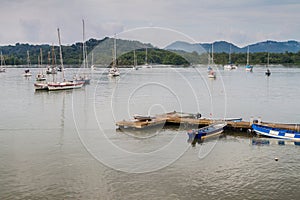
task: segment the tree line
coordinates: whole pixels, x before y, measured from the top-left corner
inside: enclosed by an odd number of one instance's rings
[[[124,66],[129,65],[133,65],[133,51],[135,48],[137,63],[139,65],[145,63],[145,49],[148,48],[148,63],[174,65],[182,65],[187,66],[191,64],[203,64],[208,63],[208,54],[198,54],[197,52],[171,51],[155,48],[150,44],[145,44],[135,41],[122,40],[118,39],[117,42],[117,58],[118,64]],[[40,49],[43,53],[43,64],[52,64],[52,48],[54,54],[55,62],[59,64],[59,46],[43,45],[20,44],[18,43],[13,46],[12,45],[0,47],[0,51],[2,52],[6,65],[25,65],[28,63],[27,56],[27,50],[30,54],[30,64],[37,65],[40,60]],[[112,62],[113,46],[114,42],[112,38],[105,38],[102,40],[91,39],[86,42],[89,63],[92,59],[95,64],[103,64],[108,65]],[[68,46],[62,46],[64,64],[78,66],[83,62],[82,47],[82,43],[79,42]],[[287,52],[283,53],[269,53],[269,60],[270,64],[281,64],[300,65],[300,51],[296,53]],[[254,65],[258,64],[262,65],[267,63],[267,52],[261,52],[257,53],[249,53],[249,60],[250,64]],[[244,65],[246,62],[247,53],[231,53],[231,62],[240,65]],[[229,54],[224,52],[222,53],[214,53],[214,63],[224,65],[229,63]],[[94,58],[92,58],[90,53],[91,51],[95,52]]]

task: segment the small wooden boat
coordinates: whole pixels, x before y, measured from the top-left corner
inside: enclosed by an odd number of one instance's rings
[[[217,121],[233,122],[241,122],[242,120],[242,118],[221,118],[223,119],[219,118],[205,118],[207,119]]]
[[[285,129],[275,128],[270,127],[256,124],[252,124],[252,128],[257,134],[262,135],[269,137],[277,138],[282,139],[286,139],[296,141],[300,141],[300,132],[289,130]]]
[[[144,116],[136,114],[132,116],[134,117],[133,118],[136,120],[141,121],[150,121],[154,119],[155,119],[155,117],[149,116]]]
[[[193,129],[188,131],[188,134],[190,138],[199,139],[204,139],[221,134],[223,132],[224,128],[227,124],[224,122],[218,122],[220,123],[215,123],[208,126],[202,127],[204,128],[197,129]]]

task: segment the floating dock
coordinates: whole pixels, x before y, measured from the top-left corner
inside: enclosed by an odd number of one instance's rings
[[[201,127],[209,125],[217,121],[226,121],[227,124],[226,129],[237,129],[241,131],[246,131],[250,129],[252,124],[255,123],[271,127],[291,130],[300,131],[300,124],[287,124],[277,123],[265,122],[261,122],[257,120],[252,121],[244,121],[240,118],[217,119],[203,118],[198,114],[193,114],[178,112],[175,111],[173,112],[157,115],[154,117],[150,117],[148,121],[146,116],[144,120],[135,119],[128,121],[123,120],[116,123],[117,127],[121,129],[137,129],[139,130],[152,127],[168,125],[174,125],[179,126],[183,125],[188,126],[194,126]]]

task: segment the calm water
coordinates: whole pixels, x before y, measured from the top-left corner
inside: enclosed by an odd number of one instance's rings
[[[264,75],[265,68],[255,68],[253,73],[246,72],[242,69],[231,71],[218,70],[216,80],[208,80],[205,68],[160,68],[133,70],[124,68],[120,78],[110,79],[101,70],[91,73],[92,80],[91,84],[82,89],[72,91],[52,92],[35,92],[33,87],[34,77],[28,78],[22,77],[23,69],[8,68],[6,73],[0,74],[1,105],[0,126],[0,199],[297,199],[300,195],[299,187],[300,173],[300,146],[285,142],[269,139],[257,140],[246,133],[228,132],[222,137],[209,140],[201,144],[190,145],[184,127],[150,130],[146,132],[124,132],[116,131],[115,122],[131,118],[133,114],[157,114],[176,110],[193,113],[199,112],[205,117],[242,117],[246,120],[259,117],[264,121],[300,123],[300,95],[300,68],[271,68],[272,75],[267,79]],[[79,71],[75,69],[67,69],[66,73],[70,78]],[[31,69],[36,75],[37,69]],[[275,157],[280,158],[276,163]]]

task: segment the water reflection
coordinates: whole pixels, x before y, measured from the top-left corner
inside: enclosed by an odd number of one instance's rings
[[[255,137],[251,139],[251,144],[254,146],[263,146],[278,145],[282,146],[287,145],[293,145],[300,146],[300,142],[298,142],[287,140],[274,139],[264,138],[255,138]]]

